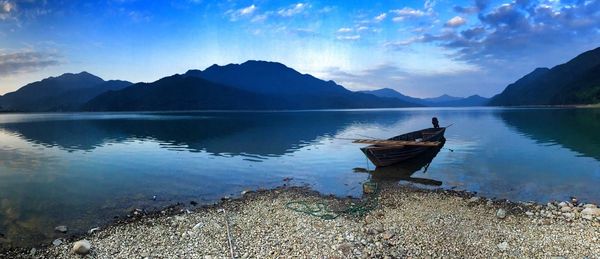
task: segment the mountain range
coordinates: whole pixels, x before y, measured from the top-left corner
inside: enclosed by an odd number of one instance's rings
[[[538,68],[515,82],[507,86],[503,92],[491,98],[490,105],[499,106],[545,105],[589,104],[593,104],[600,103],[600,47],[581,54],[566,63],[550,68]]]
[[[0,96],[0,111],[44,112],[59,111],[96,111],[189,110],[272,109],[276,110],[423,107],[430,107],[539,105],[585,104],[600,103],[600,47],[584,53],[566,63],[552,68],[539,68],[508,86],[503,92],[489,99],[476,95],[463,98],[444,95],[433,98],[417,98],[408,96],[389,88],[367,91],[353,92],[334,82],[322,80],[308,74],[303,74],[280,63],[263,61],[248,61],[241,64],[213,65],[204,70],[189,70],[183,74],[172,75],[150,83],[134,83],[117,80],[106,81],[96,76],[86,72],[74,74],[69,73],[28,84],[13,92]]]
[[[86,103],[103,92],[119,90],[131,85],[131,82],[116,80],[105,81],[96,76],[86,72],[75,74],[68,73],[57,77],[52,77],[36,82],[28,84],[13,92],[0,96],[0,106],[3,110],[18,111],[76,111],[80,109],[82,105]]]
[[[445,94],[438,97],[430,98],[418,98],[412,97],[402,94],[394,89],[386,88],[381,89],[368,91],[362,91],[360,92],[371,94],[376,96],[383,97],[396,98],[408,102],[418,104],[423,106],[432,107],[456,107],[479,106],[484,106],[488,104],[489,99],[478,95],[474,95],[467,97],[456,97]]]

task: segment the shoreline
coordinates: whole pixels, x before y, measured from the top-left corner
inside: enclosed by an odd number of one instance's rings
[[[0,110],[0,115],[5,114],[63,114],[78,113],[85,114],[108,113],[171,113],[186,112],[229,113],[246,112],[250,113],[273,112],[301,112],[338,111],[373,110],[402,109],[415,109],[426,108],[437,109],[441,108],[443,109],[454,108],[458,109],[463,108],[503,108],[507,109],[516,108],[530,109],[535,108],[570,108],[575,109],[600,108],[600,103],[595,104],[572,104],[550,105],[526,105],[504,106],[418,106],[396,107],[363,108],[338,108],[316,109],[257,109],[241,110],[235,109],[227,110],[217,110],[213,109],[201,110],[158,110],[154,111],[150,110],[139,110],[123,111],[119,110],[115,111],[88,111],[84,110],[62,111],[50,111],[44,112],[36,111],[32,112],[28,111],[6,111]]]
[[[191,257],[220,258],[229,256],[228,237],[225,233],[226,225],[230,226],[234,253],[238,257],[267,257],[288,256],[317,257],[408,257],[441,256],[498,257],[591,256],[600,254],[600,215],[588,216],[583,214],[583,205],[577,206],[567,202],[542,204],[496,200],[475,196],[471,192],[442,189],[428,189],[394,183],[380,183],[377,199],[378,206],[362,215],[342,215],[332,220],[326,220],[289,209],[290,202],[300,201],[312,206],[322,203],[336,212],[360,203],[362,199],[337,197],[322,194],[305,187],[281,187],[244,193],[240,198],[223,200],[215,204],[200,206],[192,211],[176,205],[148,214],[133,210],[131,218],[120,220],[93,233],[66,238],[62,245],[32,249],[20,248],[0,252],[0,257],[25,258],[80,258],[70,252],[73,242],[82,239],[90,240],[92,248],[88,258],[165,257]],[[229,221],[225,225],[225,214]]]

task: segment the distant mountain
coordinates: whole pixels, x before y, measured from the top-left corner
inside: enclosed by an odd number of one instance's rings
[[[378,108],[422,106],[394,98],[379,98],[370,94],[353,92],[337,84],[333,81],[326,81],[316,78],[311,75],[301,73],[280,63],[263,61],[248,61],[241,64],[231,64],[224,66],[214,65],[203,71],[197,70],[190,70],[185,73],[184,77],[199,77],[209,81],[233,87],[242,90],[259,94],[263,94],[281,100],[286,100],[286,104],[280,108],[284,109],[313,109],[336,108]]]
[[[86,72],[82,72],[77,74],[68,73],[57,77],[52,77],[26,85],[14,92],[8,93],[0,97],[0,105],[3,110],[34,112],[59,111],[72,111],[79,110],[82,105],[96,96],[107,91],[119,90],[132,84],[130,82],[114,80],[112,81],[106,81],[96,76]]]
[[[474,95],[467,97],[449,101],[443,101],[435,103],[430,104],[430,106],[443,107],[464,107],[481,106],[485,106],[488,104],[489,100],[488,98],[482,97],[478,95]]]
[[[424,98],[423,100],[430,103],[442,103],[446,102],[457,101],[465,98],[461,97],[456,97],[445,94],[440,96],[432,98]]]
[[[446,94],[438,97],[432,98],[417,98],[404,95],[393,89],[387,88],[377,89],[379,90],[365,91],[361,91],[362,93],[366,93],[381,97],[396,98],[407,102],[414,103],[420,105],[432,107],[455,107],[478,106],[484,106],[488,103],[489,99],[481,96],[477,95],[470,96],[465,98],[461,97],[455,97],[447,95]]]
[[[381,89],[366,91],[358,91],[360,92],[374,95],[380,97],[395,98],[411,103],[422,105],[427,105],[427,102],[422,99],[418,98],[411,97],[403,94],[393,89],[387,88],[383,88]]]
[[[138,83],[118,91],[112,91],[101,94],[84,105],[83,109],[87,111],[144,111],[173,110],[208,110],[255,109],[259,110],[270,109],[312,109],[396,107],[405,107],[410,104],[391,98],[381,98],[366,94],[354,93],[347,90],[338,92],[323,94],[313,88],[311,92],[292,94],[282,94],[277,91],[255,92],[207,80],[196,75],[191,76],[188,71],[187,75],[176,75],[164,78],[152,83]],[[285,81],[281,83],[281,89],[286,87]]]
[[[491,99],[490,105],[501,106],[536,105],[555,105],[578,104],[589,104],[600,103],[600,48],[585,52],[564,64],[556,66],[551,69],[545,68],[538,68],[515,82],[507,86],[505,90]]]

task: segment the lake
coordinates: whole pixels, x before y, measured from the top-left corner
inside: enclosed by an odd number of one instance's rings
[[[396,181],[428,188],[448,188],[473,191],[485,196],[515,200],[545,202],[552,200],[564,200],[574,195],[583,201],[600,203],[600,109],[557,109],[451,108],[272,112],[225,112],[0,114],[0,246],[27,246],[49,241],[62,235],[53,232],[56,225],[67,225],[70,233],[83,232],[111,221],[114,216],[123,216],[135,208],[157,209],[178,202],[211,203],[226,195],[237,196],[242,190],[274,187],[284,185],[306,185],[325,194],[360,197],[362,183],[371,179],[378,181]],[[362,146],[343,138],[385,138],[430,126],[432,116],[438,117],[442,126],[454,123],[446,132],[447,141],[440,151],[405,165],[375,170],[358,148]]]

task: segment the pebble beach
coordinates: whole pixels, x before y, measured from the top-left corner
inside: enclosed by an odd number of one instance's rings
[[[335,212],[362,202],[356,199],[325,196],[305,188],[292,187],[244,193],[240,199],[227,199],[215,205],[207,206],[191,211],[175,207],[149,215],[134,211],[130,220],[108,226],[76,238],[60,240],[59,244],[30,250],[16,250],[5,252],[4,257],[19,258],[270,258],[519,258],[600,258],[600,210],[594,205],[573,201],[551,202],[544,204],[491,200],[464,192],[445,190],[425,190],[409,186],[390,183],[380,185],[376,200],[377,206],[359,216]],[[312,207],[322,203],[337,216],[333,219],[325,219],[290,209],[288,204],[299,201]]]

